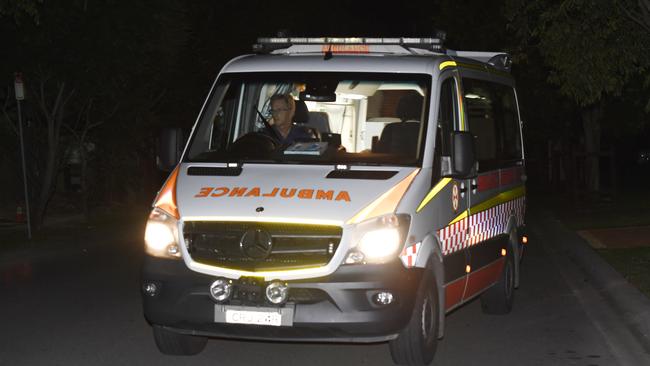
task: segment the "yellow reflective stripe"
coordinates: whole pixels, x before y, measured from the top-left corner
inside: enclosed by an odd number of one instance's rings
[[[473,214],[480,212],[499,205],[506,202],[525,195],[525,186],[521,186],[516,188],[509,191],[503,192],[494,197],[483,202],[471,208],[472,215]]]
[[[449,223],[449,224],[446,226],[451,225],[467,217],[468,215],[468,210],[466,210],[463,212]]]
[[[316,273],[320,273],[325,270],[325,266],[317,267],[312,267],[290,270],[262,271],[257,272],[255,271],[248,271],[223,267],[218,267],[195,262],[194,262],[189,266],[206,272],[216,270],[226,275],[241,277],[241,276],[256,277],[261,277],[269,280],[286,275],[310,275]]]
[[[459,107],[460,119],[460,128],[461,132],[466,130],[465,125],[465,118],[463,106],[463,100],[462,91],[460,83],[458,79],[456,79],[457,91]]]
[[[456,62],[454,61],[444,61],[446,62],[442,62],[439,66],[439,70],[443,70],[445,68],[449,67],[453,67],[457,66]]]
[[[433,188],[425,197],[416,210],[416,213],[419,213],[437,194],[453,179],[449,178],[444,178],[436,184]]]
[[[471,211],[472,215],[486,210],[499,205],[506,202],[525,195],[525,186],[521,186],[516,188],[509,191],[503,192],[492,198],[472,207],[469,211]],[[463,219],[468,217],[469,212],[466,210],[459,215],[450,222],[447,226],[451,225]]]

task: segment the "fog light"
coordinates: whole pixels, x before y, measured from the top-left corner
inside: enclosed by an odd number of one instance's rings
[[[180,256],[180,250],[178,246],[179,245],[174,244],[167,246],[167,253],[171,256]]]
[[[362,252],[356,251],[352,251],[350,252],[349,252],[345,260],[345,264],[356,264],[363,263],[365,257]]]
[[[214,281],[210,287],[210,295],[214,300],[218,302],[222,302],[228,299],[232,292],[232,282],[233,281],[221,278]]]
[[[288,296],[288,286],[284,283],[278,281],[274,281],[267,286],[266,291],[266,296],[269,301],[274,304],[281,304],[285,302]]]
[[[387,305],[391,304],[394,300],[394,297],[392,293],[385,291],[383,291],[378,293],[373,296],[373,302],[378,305]]]
[[[151,297],[155,296],[158,294],[159,290],[159,286],[155,283],[151,282],[148,282],[143,284],[142,289],[145,294]]]

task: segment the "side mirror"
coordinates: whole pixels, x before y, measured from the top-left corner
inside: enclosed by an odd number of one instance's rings
[[[157,168],[162,171],[168,172],[172,171],[179,162],[183,151],[184,143],[184,131],[180,128],[162,128],[158,141],[157,155],[156,160]]]
[[[442,176],[456,178],[468,178],[476,174],[474,167],[476,166],[476,158],[474,148],[474,137],[469,131],[454,131],[452,134],[452,155],[449,157],[442,157]]]

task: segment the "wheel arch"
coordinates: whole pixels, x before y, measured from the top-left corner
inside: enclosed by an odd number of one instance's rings
[[[428,234],[422,242],[422,248],[417,260],[417,267],[421,267],[428,271],[429,270],[433,271],[434,278],[436,285],[438,304],[438,338],[442,338],[444,334],[445,310],[444,270],[443,256],[439,240],[434,234]]]
[[[519,288],[520,276],[520,249],[518,243],[518,232],[517,221],[513,212],[509,217],[506,232],[508,235],[509,240],[508,241],[509,250],[513,252],[515,260],[514,259],[515,281],[515,288]]]

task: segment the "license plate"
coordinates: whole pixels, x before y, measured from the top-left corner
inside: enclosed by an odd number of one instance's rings
[[[215,322],[234,324],[246,324],[268,326],[291,326],[293,322],[293,307],[273,308],[247,307],[241,306],[215,305]]]
[[[276,312],[254,311],[226,310],[226,323],[243,324],[265,325],[274,326],[281,326],[281,314]]]

